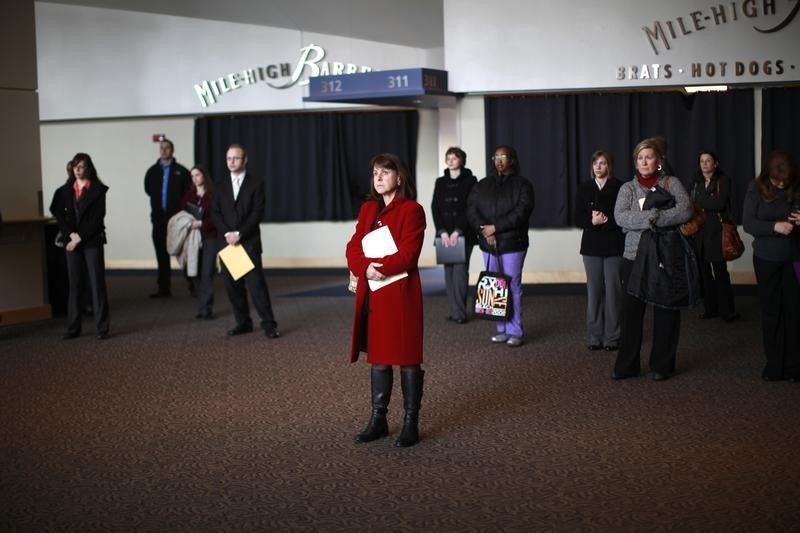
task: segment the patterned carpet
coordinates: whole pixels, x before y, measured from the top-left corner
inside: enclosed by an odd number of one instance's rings
[[[192,301],[176,276],[176,296],[168,300],[147,300],[155,280],[141,275],[110,275],[112,337],[102,342],[89,335],[63,342],[64,319],[0,328],[0,531],[797,531],[800,520],[800,385],[762,382],[759,313],[752,291],[737,300],[743,319],[736,324],[697,320],[698,310],[684,312],[677,376],[659,384],[645,376],[620,382],[609,380],[614,354],[589,352],[584,347],[584,296],[527,296],[524,305],[527,344],[517,349],[488,344],[493,324],[475,321],[460,326],[446,321],[444,296],[426,296],[426,387],[421,414],[422,441],[414,448],[397,449],[391,446],[401,423],[401,396],[397,379],[390,414],[391,438],[364,445],[353,444],[352,436],[363,428],[369,413],[367,365],[346,363],[353,300],[348,296],[308,296],[343,286],[347,276],[331,273],[297,276],[267,275],[283,337],[272,341],[256,333],[229,339],[224,333],[233,319],[220,282],[217,287],[217,319],[210,322],[194,320]]]

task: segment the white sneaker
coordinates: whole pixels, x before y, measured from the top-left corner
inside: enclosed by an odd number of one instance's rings
[[[501,333],[491,337],[491,342],[494,343],[504,343],[508,341],[510,337],[506,334],[505,333]]]
[[[522,345],[523,343],[522,339],[518,337],[512,337],[514,336],[507,338],[506,344],[510,347],[518,347]]]

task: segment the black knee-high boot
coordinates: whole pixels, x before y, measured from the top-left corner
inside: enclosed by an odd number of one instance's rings
[[[400,447],[407,447],[415,445],[419,441],[418,424],[419,412],[423,390],[424,370],[417,368],[412,371],[401,371],[401,384],[404,397],[404,408],[405,412],[403,428],[399,437],[395,442],[395,446]]]
[[[371,417],[364,431],[355,436],[355,442],[360,443],[369,442],[384,437],[388,436],[388,425],[386,416],[391,395],[393,382],[393,374],[392,367],[381,368],[379,369],[373,366],[371,370],[371,389],[372,411]]]

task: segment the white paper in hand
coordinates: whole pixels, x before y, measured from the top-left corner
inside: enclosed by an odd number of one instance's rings
[[[398,249],[389,229],[388,226],[383,226],[364,236],[362,240],[362,247],[365,257],[375,259],[391,255],[397,253]],[[407,271],[399,274],[388,276],[383,280],[378,281],[372,280],[368,280],[368,284],[371,290],[375,291],[398,280],[408,276]]]

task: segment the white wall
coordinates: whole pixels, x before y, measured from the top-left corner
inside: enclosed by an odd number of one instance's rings
[[[566,89],[702,85],[714,84],[783,83],[800,80],[800,15],[782,30],[771,33],[761,33],[755,30],[773,28],[789,17],[795,2],[776,0],[672,0],[668,2],[656,0],[608,0],[601,2],[575,1],[569,2],[502,0],[444,0],[445,67],[450,74],[451,90],[459,92],[526,91]],[[658,39],[654,50],[643,27],[653,29],[657,23],[664,29],[667,39]],[[692,73],[693,63],[702,63],[701,76],[695,77]],[[740,76],[735,72],[736,61],[748,67]],[[750,74],[749,67],[753,60],[758,68],[757,75]],[[676,30],[676,38],[669,36],[668,23]],[[783,73],[778,72],[777,61],[783,61]],[[671,76],[666,78],[665,65],[670,65]],[[647,65],[647,77],[643,79],[643,65]],[[630,67],[635,67],[637,75],[632,77]],[[726,63],[725,76],[719,63]],[[710,62],[713,69],[713,76],[707,69]],[[624,79],[617,79],[621,67]],[[689,33],[684,35],[680,22]],[[724,12],[725,22],[718,16]],[[663,45],[668,40],[670,49]]]
[[[42,120],[158,116],[331,107],[330,104],[304,103],[301,99],[308,91],[300,82],[285,88],[273,88],[265,81],[260,81],[220,95],[213,104],[203,107],[194,85],[251,69],[289,63],[293,72],[300,61],[301,49],[314,43],[326,53],[315,65],[322,69],[326,62],[331,69],[334,62],[378,69],[425,67],[442,68],[442,53],[440,49],[429,50],[295,30],[155,14],[36,2],[38,72]],[[286,85],[291,78],[279,77],[269,82],[273,85]],[[302,69],[301,83],[314,70],[307,66]]]

